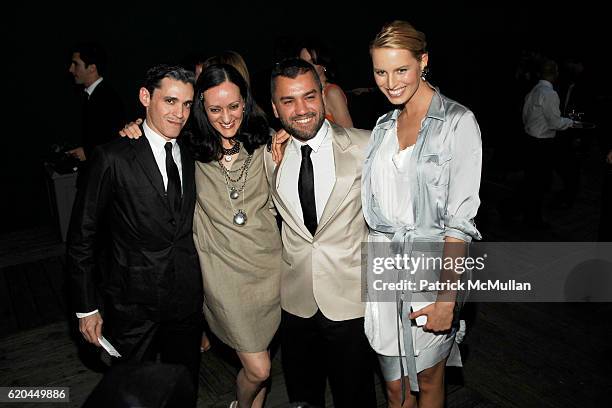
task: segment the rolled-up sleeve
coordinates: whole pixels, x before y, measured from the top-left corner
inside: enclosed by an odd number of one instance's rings
[[[560,103],[558,95],[556,92],[548,92],[543,94],[542,103],[542,109],[548,128],[552,130],[564,130],[568,128],[572,125],[573,121],[572,119],[561,117],[560,108],[559,109]]]
[[[447,208],[444,218],[445,236],[456,238],[470,243],[472,239],[482,239],[481,235],[477,229],[474,222],[480,203],[479,192],[482,164],[482,145],[480,129],[472,111],[467,111],[461,117],[455,126],[454,133],[450,138],[452,159],[450,165],[450,175]]]

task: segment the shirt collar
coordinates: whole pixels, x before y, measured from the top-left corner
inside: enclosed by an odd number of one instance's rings
[[[445,116],[445,112],[444,103],[438,88],[431,86],[434,92],[426,117],[432,118],[437,120],[444,121]]]
[[[311,139],[305,142],[300,141],[294,137],[291,140],[295,150],[300,152],[301,147],[306,144],[310,146],[315,153],[316,153],[326,139],[330,125],[326,119],[323,124],[315,136]]]
[[[85,88],[85,92],[87,92],[90,97],[92,93],[93,93],[96,87],[102,82],[103,78],[104,77],[100,77],[93,83],[92,83],[89,87]]]
[[[156,132],[151,129],[147,124],[146,119],[143,123],[143,128],[144,134],[151,146],[154,150],[163,151],[167,142],[172,142],[173,149],[176,143],[176,139],[167,140]]]
[[[541,85],[545,87],[553,89],[553,87],[552,83],[547,80],[541,79],[540,81],[539,79],[538,85]]]

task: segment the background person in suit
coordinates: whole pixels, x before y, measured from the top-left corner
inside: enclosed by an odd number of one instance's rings
[[[81,146],[66,152],[84,162],[91,153],[94,147],[112,140],[125,122],[125,112],[121,98],[103,76],[106,70],[107,58],[105,51],[100,45],[92,42],[87,42],[76,45],[73,49],[69,71],[73,75],[76,85],[83,85],[86,96],[83,110]]]
[[[335,407],[375,406],[371,351],[363,330],[364,305],[361,301],[361,242],[366,239],[367,231],[361,211],[360,184],[364,151],[370,132],[339,127],[326,120],[321,83],[313,66],[304,60],[293,58],[277,63],[271,73],[271,91],[274,114],[292,137],[285,150],[283,159],[270,176],[272,193],[276,207],[283,219],[282,237],[283,247],[281,278],[282,336],[281,340],[282,360],[290,402],[304,401],[315,406],[325,406],[324,396],[327,378],[330,384]]]
[[[146,109],[146,120],[142,127],[145,137],[136,140],[118,139],[97,148],[92,156],[86,185],[79,191],[73,212],[68,238],[68,257],[74,307],[79,318],[79,329],[87,341],[98,346],[103,330],[103,319],[100,310],[104,304],[104,335],[123,357],[118,361],[139,362],[154,359],[159,352],[162,362],[186,365],[196,385],[200,361],[199,346],[201,332],[202,282],[192,231],[195,197],[194,162],[189,152],[176,140],[190,114],[194,90],[194,74],[182,68],[159,64],[148,71],[138,97]],[[96,251],[103,246],[110,246],[110,260],[104,264],[99,277],[96,273]],[[110,229],[110,242],[101,242],[99,232],[103,224]]]

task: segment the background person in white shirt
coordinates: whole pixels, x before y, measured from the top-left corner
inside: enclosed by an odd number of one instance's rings
[[[528,225],[537,228],[543,228],[549,226],[542,218],[543,197],[550,187],[553,167],[554,167],[554,141],[557,131],[568,129],[573,123],[572,119],[562,117],[560,111],[560,99],[553,86],[557,79],[559,74],[557,62],[547,59],[542,62],[539,72],[540,80],[526,96],[522,114],[524,130],[527,135],[526,151],[525,200],[525,220]]]

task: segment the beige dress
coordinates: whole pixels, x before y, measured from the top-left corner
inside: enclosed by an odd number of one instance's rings
[[[197,199],[194,218],[194,240],[198,253],[203,277],[204,293],[204,314],[211,329],[218,338],[237,351],[250,352],[260,352],[266,350],[280,323],[280,275],[281,241],[275,218],[271,210],[271,198],[264,168],[264,146],[254,151],[245,188],[238,199],[230,200],[224,177],[217,161],[206,163],[196,162],[196,173]],[[240,227],[233,223],[234,211],[242,208],[247,214],[247,223]],[[231,170],[239,169],[247,157],[247,153],[242,146],[240,152]],[[231,173],[233,179],[240,173]]]

